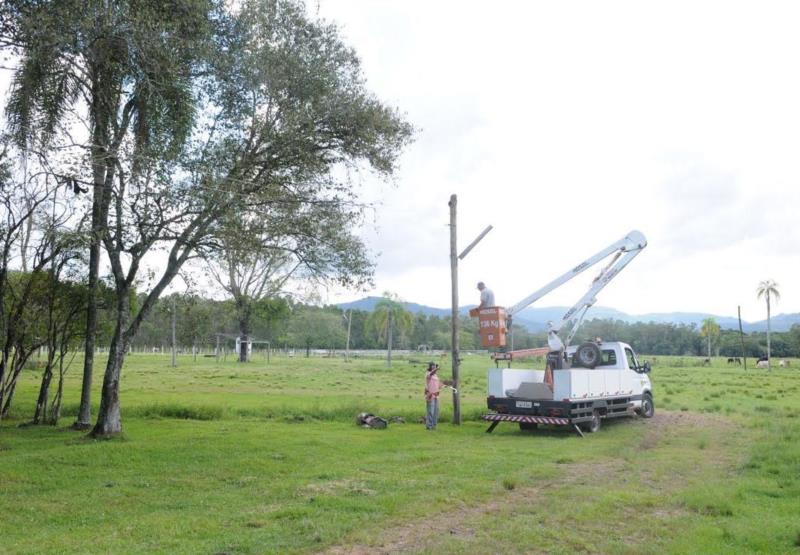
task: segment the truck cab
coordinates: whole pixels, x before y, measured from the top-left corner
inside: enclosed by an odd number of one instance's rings
[[[650,370],[649,363],[640,364],[632,346],[622,342],[601,342],[596,344],[599,351],[593,368],[577,367],[578,359],[574,355],[581,346],[568,347],[565,351],[564,367],[552,371],[552,386],[545,381],[545,369],[526,369],[494,368],[489,370],[487,406],[496,414],[485,420],[519,422],[522,428],[524,424],[581,425],[590,432],[599,429],[601,419],[638,414],[648,418],[654,414],[652,387],[648,374]]]

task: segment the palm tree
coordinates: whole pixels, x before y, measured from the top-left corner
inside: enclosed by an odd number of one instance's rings
[[[413,325],[413,319],[412,314],[405,310],[396,295],[386,292],[381,300],[377,302],[373,311],[367,319],[367,326],[376,331],[379,339],[387,341],[387,366],[391,369],[391,357],[393,345],[393,333],[395,328],[402,333],[410,331]]]
[[[757,298],[760,299],[765,296],[767,311],[767,352],[768,370],[771,370],[771,342],[770,338],[771,330],[771,299],[773,296],[777,302],[780,298],[780,294],[777,288],[778,284],[773,280],[770,279],[760,282],[757,288]]]
[[[705,337],[707,340],[707,355],[710,360],[711,357],[711,348],[712,340],[718,337],[720,333],[720,327],[712,316],[703,320],[700,332],[701,337]]]

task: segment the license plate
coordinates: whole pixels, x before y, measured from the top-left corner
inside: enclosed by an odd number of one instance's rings
[[[519,408],[532,408],[533,404],[531,401],[516,401],[516,407]]]

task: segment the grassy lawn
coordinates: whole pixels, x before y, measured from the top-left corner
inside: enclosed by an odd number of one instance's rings
[[[120,441],[93,441],[65,428],[18,427],[32,415],[38,376],[30,371],[20,385],[13,418],[0,423],[0,553],[189,553],[562,552],[623,553],[800,552],[800,369],[747,371],[728,367],[719,359],[710,369],[690,366],[695,361],[659,357],[653,372],[657,412],[654,420],[626,419],[606,423],[600,432],[582,439],[566,431],[523,432],[505,423],[488,436],[476,418],[484,407],[486,358],[469,356],[464,364],[463,409],[470,421],[458,428],[445,423],[433,434],[416,422],[423,412],[423,365],[400,360],[389,371],[381,361],[287,358],[260,359],[247,365],[181,358],[177,369],[169,368],[169,356],[132,355],[123,374],[122,401],[125,435]],[[406,421],[382,431],[357,428],[353,416],[361,411],[403,416]],[[79,392],[77,363],[67,387],[65,426],[74,420]],[[450,415],[450,399],[445,397],[441,412]]]

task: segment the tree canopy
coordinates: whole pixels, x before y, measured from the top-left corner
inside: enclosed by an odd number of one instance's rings
[[[163,292],[188,262],[201,255],[224,259],[225,243],[242,264],[250,233],[258,232],[260,256],[270,255],[301,268],[310,277],[330,279],[351,287],[368,281],[372,268],[367,251],[355,232],[365,211],[354,178],[365,170],[386,178],[394,173],[401,150],[411,139],[413,129],[396,110],[383,104],[367,89],[357,54],[342,41],[336,26],[310,18],[303,3],[295,0],[246,0],[235,5],[212,0],[101,2],[9,0],[0,10],[4,43],[20,56],[7,108],[9,127],[19,147],[52,160],[47,171],[79,193],[85,183],[92,187],[89,290],[96,290],[100,245],[108,257],[115,294],[115,320],[94,436],[120,433],[119,384],[126,351]],[[90,295],[87,325],[86,365],[91,367],[93,299]],[[164,253],[165,264],[148,268],[147,257],[156,250]],[[76,123],[89,131],[84,138],[72,136]],[[247,230],[236,235],[236,224]]]

